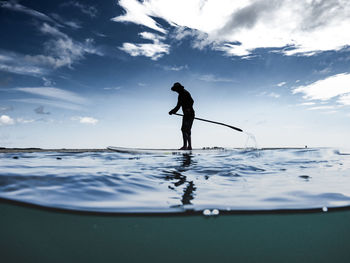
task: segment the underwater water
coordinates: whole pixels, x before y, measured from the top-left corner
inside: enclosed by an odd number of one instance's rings
[[[282,149],[251,150],[231,149],[193,153],[162,154],[152,153],[133,154],[112,152],[94,152],[72,153],[52,152],[0,153],[0,197],[6,199],[48,207],[93,212],[148,213],[159,212],[164,213],[192,211],[201,211],[205,214],[217,213],[221,211],[254,210],[310,209],[315,208],[326,210],[333,207],[350,206],[350,155],[335,149],[325,148],[301,149]]]
[[[350,211],[336,211],[309,213],[239,214],[214,216],[190,215],[179,215],[169,214],[160,216],[108,215],[101,213],[91,214],[56,211],[19,206],[0,202],[0,243],[1,251],[0,262],[13,263],[23,262],[27,263],[48,262],[52,263],[101,262],[252,262],[286,263],[291,262],[323,263],[334,262],[340,263],[349,262],[350,252]]]

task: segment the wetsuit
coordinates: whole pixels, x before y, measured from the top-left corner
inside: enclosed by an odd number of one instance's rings
[[[182,107],[183,115],[181,131],[186,133],[191,136],[191,130],[193,122],[195,115],[195,113],[193,109],[193,104],[194,102],[190,94],[187,90],[183,89],[184,90],[179,91],[178,101],[176,106],[171,112],[175,113],[180,109],[178,108]]]

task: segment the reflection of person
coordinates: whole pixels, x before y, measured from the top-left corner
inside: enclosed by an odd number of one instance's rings
[[[181,106],[182,108],[183,114],[182,125],[181,129],[183,136],[183,146],[179,149],[182,150],[190,150],[192,149],[191,142],[191,130],[195,114],[194,110],[193,109],[193,104],[194,102],[189,92],[186,90],[184,88],[180,83],[176,82],[172,87],[171,90],[178,93],[179,94],[178,99],[177,106],[168,113],[171,114],[169,115],[174,114],[178,111]]]
[[[181,201],[182,205],[189,205],[193,204],[191,202],[195,197],[196,188],[193,182],[194,181],[188,181],[188,179],[186,175],[185,174],[186,171],[190,170],[195,163],[196,162],[193,162],[191,153],[184,153],[178,157],[180,157],[181,158],[176,158],[180,161],[180,166],[173,167],[176,169],[172,169],[169,171],[164,171],[168,174],[164,179],[172,181],[173,186],[169,185],[168,188],[176,191],[176,188],[183,187],[183,191]]]

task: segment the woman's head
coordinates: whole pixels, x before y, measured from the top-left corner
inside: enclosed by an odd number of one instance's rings
[[[184,88],[179,82],[175,82],[177,83],[174,83],[171,89],[173,91],[179,92],[183,90]]]

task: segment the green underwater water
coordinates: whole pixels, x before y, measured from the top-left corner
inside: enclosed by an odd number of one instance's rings
[[[209,262],[350,262],[350,210],[304,213],[268,213],[232,214],[207,217],[199,214],[195,215],[118,215],[94,214],[48,210],[4,202],[0,202],[0,243],[1,251],[0,262],[6,263],[19,262],[46,262]]]

